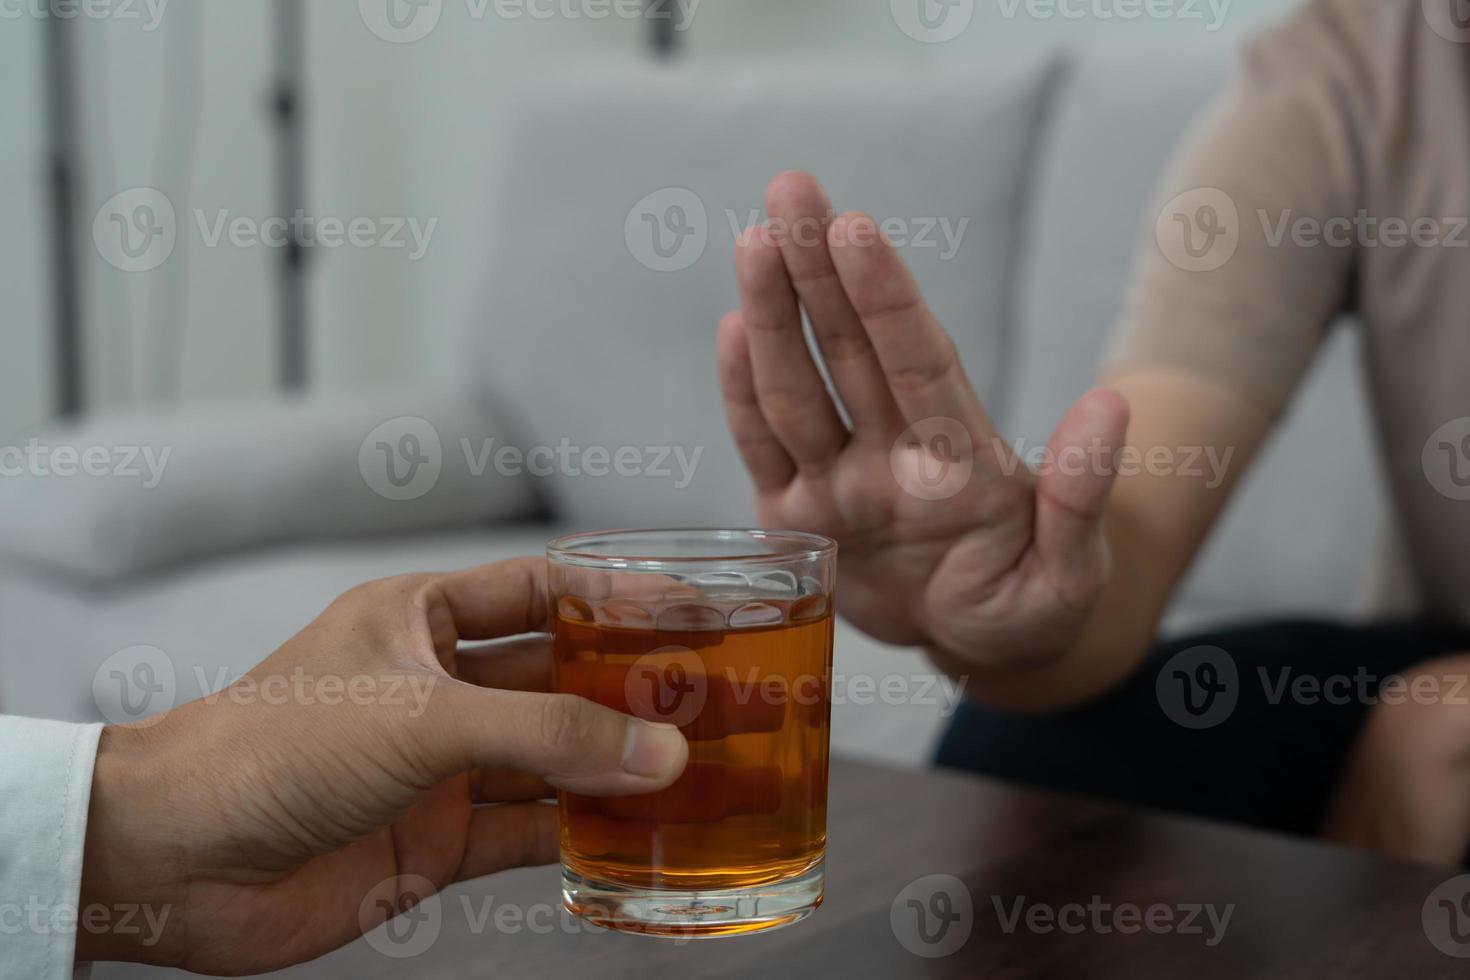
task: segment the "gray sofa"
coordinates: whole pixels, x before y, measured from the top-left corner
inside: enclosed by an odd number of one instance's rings
[[[916,237],[906,252],[933,306],[957,338],[972,376],[1007,436],[1038,444],[1090,379],[1116,316],[1141,226],[1152,227],[1149,189],[1189,121],[1226,81],[1229,51],[1167,48],[1094,56],[1068,52],[960,73],[761,70],[691,76],[675,71],[594,68],[520,96],[501,208],[483,231],[492,253],[460,391],[333,396],[106,420],[34,433],[41,447],[151,447],[170,456],[156,487],[128,475],[0,478],[0,710],[73,719],[146,712],[211,691],[270,652],[344,588],[371,577],[535,554],[559,530],[637,525],[744,525],[752,520],[748,484],[723,428],[713,367],[713,324],[736,300],[729,264],[735,225],[745,225],[768,177],[787,167],[810,168],[826,181],[838,206],[905,220]],[[1341,331],[1186,585],[1171,616],[1171,629],[1231,616],[1297,612],[1348,615],[1364,602],[1381,511],[1350,331]],[[836,750],[908,765],[923,762],[948,707],[941,692],[887,704],[857,679],[926,675],[918,652],[886,649],[844,626],[838,628]],[[503,447],[583,450],[546,477],[493,461]],[[652,252],[638,234],[666,218],[682,218],[687,253]],[[924,219],[970,220],[953,255]],[[587,465],[596,449],[630,449],[624,475]],[[124,699],[128,677],[145,678],[152,700]],[[668,212],[692,194],[705,214]],[[698,463],[685,481],[671,450]],[[400,470],[385,483],[387,462],[401,449]]]

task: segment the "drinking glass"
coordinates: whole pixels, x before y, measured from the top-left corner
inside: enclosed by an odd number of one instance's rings
[[[661,792],[611,799],[559,793],[563,889],[567,908],[600,926],[655,935],[693,937],[743,934],[793,923],[815,911],[823,897],[836,544],[826,538],[802,533],[751,530],[649,530],[590,533],[561,538],[548,546],[555,689],[682,731],[689,743],[689,764],[676,782]]]

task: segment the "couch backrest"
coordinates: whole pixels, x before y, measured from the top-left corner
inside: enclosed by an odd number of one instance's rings
[[[809,169],[823,178],[837,209],[860,209],[903,223],[915,240],[905,250],[926,295],[955,334],[976,384],[988,395],[1004,375],[1004,342],[1019,258],[1013,247],[1022,220],[1027,173],[1058,60],[1040,56],[1011,66],[901,73],[753,67],[711,75],[659,69],[599,69],[525,95],[508,134],[513,161],[493,240],[497,243],[482,334],[484,375],[500,402],[516,406],[526,440],[539,445],[569,440],[574,447],[703,450],[692,486],[680,487],[676,465],[673,477],[558,477],[551,484],[557,518],[581,527],[745,523],[751,519],[751,490],[726,432],[715,372],[713,334],[720,316],[738,304],[732,264],[735,229],[751,225],[769,179],[787,168]],[[663,257],[653,247],[654,225],[663,239]],[[682,240],[673,227],[693,229]]]
[[[511,165],[495,230],[480,372],[499,403],[514,406],[525,446],[638,450],[632,466],[652,466],[664,448],[703,453],[687,486],[675,455],[652,475],[559,476],[548,482],[558,518],[579,527],[739,523],[750,520],[750,487],[725,431],[713,363],[713,325],[737,301],[730,259],[737,228],[750,224],[768,178],[788,167],[811,169],[827,183],[838,209],[858,208],[905,221],[916,235],[929,220],[968,221],[957,250],[910,245],[905,252],[930,302],[958,340],[972,377],[1007,435],[1041,445],[1072,400],[1088,387],[1115,322],[1156,179],[1190,122],[1224,85],[1233,58],[1226,44],[1191,51],[1174,46],[1049,57],[1003,67],[984,65],[963,73],[910,70],[904,74],[749,68],[714,76],[656,69],[598,69],[525,94],[509,131]],[[1359,592],[1381,506],[1354,359],[1345,333],[1328,349],[1287,423],[1241,492],[1184,591],[1181,606],[1192,614],[1344,610]]]
[[[1165,47],[1079,56],[1059,91],[1043,143],[1026,249],[1027,263],[1017,312],[1015,373],[1007,418],[1009,434],[1043,445],[1072,399],[1088,386],[1121,312],[1130,268],[1140,242],[1151,243],[1157,208],[1151,189],[1191,122],[1226,85],[1235,58],[1227,46],[1193,50]],[[1272,612],[1341,612],[1355,603],[1363,591],[1383,507],[1351,330],[1337,330],[1284,423],[1239,491],[1180,596],[1180,611],[1189,618]]]

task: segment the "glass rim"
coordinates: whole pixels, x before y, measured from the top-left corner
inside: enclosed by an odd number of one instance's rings
[[[751,528],[634,528],[575,533],[561,536],[548,543],[546,553],[549,560],[559,563],[598,568],[685,566],[718,564],[728,566],[767,566],[823,560],[835,557],[838,547],[836,542],[824,536],[805,532]],[[657,554],[657,547],[628,548],[624,550],[602,551],[586,550],[593,542],[648,539],[674,536],[705,537],[711,544],[743,540],[779,546],[779,550],[730,554]]]

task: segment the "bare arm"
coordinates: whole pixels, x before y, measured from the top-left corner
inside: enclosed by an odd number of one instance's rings
[[[786,174],[772,184],[766,204],[774,222],[747,234],[736,248],[742,307],[720,323],[720,371],[731,428],[756,485],[761,523],[826,533],[842,543],[841,613],[855,625],[884,642],[925,647],[943,670],[966,679],[969,693],[1007,711],[1039,712],[1064,708],[1098,696],[1137,668],[1179,581],[1272,424],[1272,416],[1249,395],[1194,368],[1136,364],[1081,398],[1061,421],[1047,449],[1057,465],[1034,472],[1019,462],[991,422],[960,364],[952,342],[934,318],[897,253],[863,214],[832,217],[825,195],[809,174]],[[1230,462],[1222,482],[1124,465],[1131,458],[1196,446]],[[846,426],[802,334],[801,311],[810,315],[818,347],[851,425]],[[826,234],[789,234],[815,222]],[[928,476],[952,481],[932,494]],[[953,467],[957,446],[969,465]]]
[[[1172,368],[1149,368],[1110,377],[1105,380],[1129,402],[1133,413],[1127,441],[1133,460],[1146,460],[1150,450],[1167,450],[1173,463],[1195,450],[1225,466],[1219,483],[1209,466],[1185,467],[1199,476],[1167,472],[1171,464],[1160,467],[1129,466],[1119,475],[1102,524],[1111,560],[1110,572],[1073,647],[1060,658],[1034,670],[985,670],[961,657],[930,648],[937,665],[956,677],[969,676],[968,693],[1002,709],[1025,712],[1048,710],[1086,700],[1122,681],[1137,667],[1152,643],[1160,621],[1178,585],[1272,426],[1267,414],[1243,394],[1199,375]]]
[[[1253,48],[1236,83],[1191,136],[1160,187],[1158,223],[1150,222],[1105,388],[1085,394],[1061,420],[1047,448],[1054,465],[1034,473],[1015,458],[967,380],[951,341],[930,311],[899,255],[862,214],[832,218],[831,204],[810,174],[782,174],[766,193],[770,224],[747,235],[736,250],[742,307],[720,325],[720,366],[730,423],[756,484],[761,521],[825,533],[841,541],[841,611],[854,625],[884,642],[925,647],[945,671],[968,680],[970,694],[1005,710],[1039,712],[1075,705],[1102,694],[1138,668],[1180,581],[1312,359],[1323,332],[1350,294],[1354,251],[1272,238],[1265,229],[1286,214],[1328,217],[1353,213],[1361,197],[1354,107],[1340,95],[1350,82],[1331,30],[1303,30]],[[1223,481],[1116,464],[1158,453],[1174,454],[1193,446],[1228,461]],[[845,425],[801,334],[804,310],[851,426]],[[1198,236],[1205,223],[1236,234]]]

